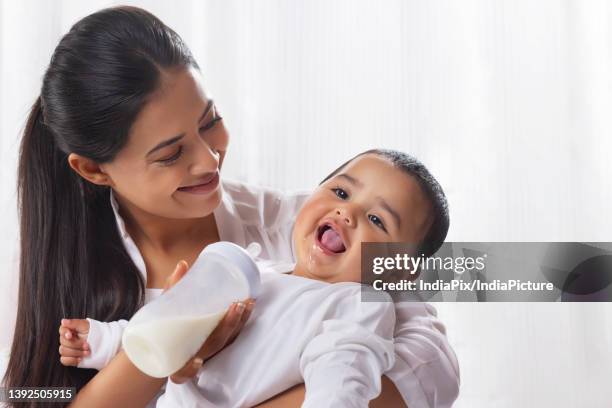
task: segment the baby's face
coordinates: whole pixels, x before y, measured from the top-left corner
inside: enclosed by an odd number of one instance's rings
[[[297,258],[294,275],[330,282],[360,282],[361,242],[407,242],[417,244],[423,239],[432,221],[430,202],[415,179],[395,167],[387,160],[376,155],[370,154],[358,157],[347,165],[337,174],[319,186],[309,198],[298,214],[293,234]]]

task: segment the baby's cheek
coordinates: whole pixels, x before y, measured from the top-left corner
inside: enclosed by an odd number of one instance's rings
[[[314,204],[309,200],[304,203],[304,204],[298,213],[296,217],[295,225],[294,230],[302,230],[307,223],[313,218],[314,208]]]
[[[324,208],[315,195],[308,200],[304,204],[297,215],[294,227],[294,232],[293,239],[300,239],[309,234],[312,229],[313,231],[324,212]]]
[[[344,279],[342,279],[346,281],[359,282],[361,281],[361,253],[360,249],[361,245],[359,242],[357,245],[359,247],[353,247],[349,253],[345,261],[344,270]]]
[[[383,237],[374,231],[368,230],[362,230],[360,234],[356,237],[351,249],[351,254],[347,258],[346,262],[348,273],[350,273],[350,281],[361,282],[361,243],[366,242],[388,242],[392,240]]]

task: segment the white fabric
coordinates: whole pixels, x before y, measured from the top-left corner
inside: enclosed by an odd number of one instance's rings
[[[94,319],[87,318],[90,325],[87,340],[91,351],[90,355],[83,357],[81,361],[78,365],[79,368],[91,368],[100,370],[106,366],[119,351],[121,347],[122,334],[128,322],[127,320],[121,320],[113,322],[100,322]],[[163,289],[148,288],[145,291],[145,296],[144,305],[161,295]]]
[[[398,303],[395,305],[397,318],[394,335],[396,362],[388,374],[410,408],[428,407],[435,408],[450,407],[458,395],[459,385],[459,371],[456,357],[446,338],[444,326],[437,318],[435,309],[431,305],[423,303]],[[284,194],[279,191],[246,185],[230,181],[222,181],[224,193],[221,205],[214,212],[221,240],[231,241],[245,247],[251,242],[259,242],[262,247],[261,258],[269,257],[278,262],[277,272],[291,270],[286,266],[294,264],[294,255],[291,243],[291,233],[296,214],[308,195],[307,193]],[[126,231],[115,200],[111,197],[119,230],[124,241],[127,251],[140,269],[146,282],[146,272],[141,255]],[[92,358],[106,359],[108,357],[98,357],[97,353],[107,353],[115,348],[121,337],[117,336],[108,339],[109,346],[98,350],[92,350]]]
[[[121,338],[123,331],[127,325],[128,320],[122,320],[111,322],[101,322],[87,317],[89,324],[89,331],[87,337],[87,341],[90,347],[91,354],[82,358],[81,362],[78,365],[79,368],[91,368],[100,370],[110,363],[112,359],[119,351],[121,347]]]
[[[445,327],[437,317],[436,309],[432,305],[425,303],[403,302],[395,304],[395,309],[397,322],[394,335],[396,359],[395,365],[386,375],[393,381],[409,407],[451,407],[459,392],[459,366],[455,354],[446,337]]]
[[[263,260],[272,260],[271,267],[276,267],[283,271],[290,270],[289,265],[293,265],[295,259],[291,238],[291,233],[295,216],[309,193],[303,192],[290,195],[285,195],[279,191],[250,186],[241,183],[224,180],[221,184],[223,189],[222,202],[214,211],[214,215],[221,241],[227,241],[235,243],[245,248],[252,242],[258,242],[261,246],[261,251],[258,256]],[[116,219],[118,229],[128,253],[141,273],[146,285],[147,277],[145,263],[137,247],[126,229],[124,221],[119,212],[118,203],[111,191],[111,203]]]
[[[393,329],[395,320],[393,304],[389,302],[369,303],[360,301],[360,285],[355,283],[331,284],[295,276],[279,274],[262,274],[262,292],[252,316],[235,341],[221,352],[204,364],[197,377],[183,385],[167,381],[165,394],[158,399],[157,407],[248,407],[256,405],[303,381],[306,388],[304,407],[363,407],[380,393],[380,381],[382,374],[392,366],[394,361]]]

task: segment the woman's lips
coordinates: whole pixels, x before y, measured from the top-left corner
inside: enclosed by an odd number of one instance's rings
[[[178,191],[184,192],[192,194],[206,194],[216,189],[219,183],[219,173],[217,170],[210,178],[210,179],[203,183],[196,185],[178,188]]]

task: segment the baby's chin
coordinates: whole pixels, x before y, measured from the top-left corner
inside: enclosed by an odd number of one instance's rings
[[[312,279],[329,283],[350,282],[360,283],[360,272],[354,273],[356,271],[348,271],[338,263],[337,265],[333,263],[322,265],[306,261],[296,263],[294,275],[301,276]]]
[[[331,282],[334,278],[333,273],[330,273],[328,269],[315,264],[312,261],[312,259],[308,260],[308,258],[302,258],[302,260],[297,262],[294,269],[293,275],[299,276],[311,279],[327,282]]]

